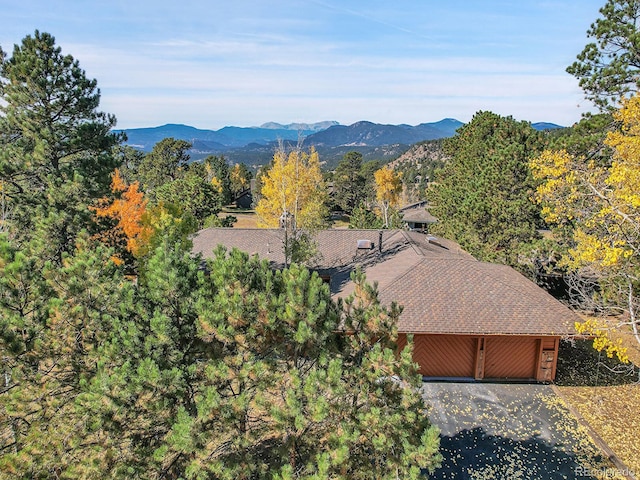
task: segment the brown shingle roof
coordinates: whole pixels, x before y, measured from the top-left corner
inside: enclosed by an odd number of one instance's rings
[[[511,268],[467,259],[441,259],[425,258],[379,292],[381,301],[387,303],[395,300],[405,307],[399,323],[399,329],[403,332],[419,333],[423,332],[464,334],[563,335],[573,333],[573,322],[578,319],[574,313],[536,285]]]
[[[402,220],[406,222],[425,223],[436,223],[438,220],[427,210],[425,206],[425,202],[421,202],[414,205],[407,206],[399,211],[403,214]]]
[[[331,291],[334,297],[344,297],[352,293],[354,285],[348,277],[357,265],[362,266],[369,282],[377,282],[381,299],[385,304],[395,301],[404,307],[398,326],[400,332],[417,333],[541,335],[565,335],[574,333],[574,322],[580,318],[543,290],[510,267],[479,262],[453,242],[426,236],[415,232],[382,230],[382,247],[379,251],[379,230],[324,230],[317,233],[319,255],[307,263],[309,267],[331,276]],[[269,259],[276,267],[283,264],[283,231],[278,229],[228,229],[214,228],[200,231],[194,238],[194,252],[209,256],[217,244],[221,244]],[[369,250],[357,250],[357,240],[369,240],[375,247]]]
[[[198,232],[193,239],[193,252],[200,253],[206,258],[211,257],[214,250],[218,245],[223,245],[229,249],[234,247],[251,255],[255,254],[276,264],[284,264],[282,229],[245,229],[223,228],[208,228]]]

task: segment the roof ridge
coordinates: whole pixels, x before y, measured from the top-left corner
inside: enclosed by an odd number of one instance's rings
[[[414,252],[419,256],[424,257],[426,257],[425,253],[420,248],[414,240],[407,234],[409,233],[401,229],[401,233]]]
[[[429,203],[430,202],[426,199],[424,199],[404,206],[399,209],[400,211],[418,206],[424,205]]]

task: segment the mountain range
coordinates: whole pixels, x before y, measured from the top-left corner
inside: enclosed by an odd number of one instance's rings
[[[410,146],[419,142],[451,137],[464,123],[451,118],[447,118],[437,122],[421,124],[414,126],[404,124],[396,125],[379,124],[366,121],[360,121],[348,126],[342,125],[335,121],[325,121],[311,124],[301,123],[293,123],[286,125],[273,122],[266,123],[258,127],[241,127],[229,126],[216,130],[205,130],[179,124],[169,124],[157,127],[119,130],[127,135],[127,144],[143,151],[150,152],[155,144],[165,138],[171,137],[192,142],[192,148],[189,153],[194,161],[210,155],[223,155],[232,162],[243,162],[249,165],[258,165],[266,163],[271,159],[278,142],[293,143],[302,142],[304,149],[313,146],[318,150],[322,160],[330,164],[336,163],[347,152],[351,150],[360,151],[365,159],[376,159],[385,160],[396,158],[407,150]],[[563,128],[554,124],[542,122],[531,126],[540,130]]]

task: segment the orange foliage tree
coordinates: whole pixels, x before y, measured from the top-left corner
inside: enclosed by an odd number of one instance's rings
[[[146,211],[147,201],[143,192],[139,190],[139,185],[137,181],[129,185],[123,180],[117,168],[112,177],[111,190],[115,198],[111,201],[106,198],[99,199],[98,206],[92,208],[98,218],[104,218],[113,220],[112,227],[100,233],[97,238],[104,243],[117,249],[121,244],[121,239],[125,241],[125,250],[136,257],[142,248],[149,240],[152,234],[152,228],[143,224],[142,219]],[[116,254],[113,259],[118,263],[123,263],[120,255]]]

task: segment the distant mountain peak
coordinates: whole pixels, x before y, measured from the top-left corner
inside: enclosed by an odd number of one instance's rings
[[[223,155],[228,159],[256,164],[262,164],[269,161],[278,142],[288,142],[294,144],[303,139],[305,148],[313,146],[320,151],[323,158],[338,159],[348,151],[353,150],[368,153],[369,158],[396,158],[411,146],[421,142],[454,136],[463,123],[453,118],[445,118],[437,122],[424,123],[414,126],[406,124],[395,125],[374,123],[366,120],[359,121],[348,126],[342,125],[335,121],[327,121],[310,124],[304,123],[292,123],[285,125],[275,122],[268,122],[259,127],[239,127],[229,126],[216,130],[205,130],[182,124],[168,124],[155,127],[118,130],[127,133],[128,144],[144,151],[151,151],[155,144],[165,138],[171,137],[189,141],[194,145],[190,153],[193,160],[204,158],[208,155]],[[531,125],[535,128],[541,129],[562,128],[554,124],[541,122]]]
[[[543,131],[546,130],[553,130],[557,129],[566,128],[559,125],[553,123],[547,122],[535,122],[537,123],[532,123],[532,127],[537,130]]]
[[[283,130],[306,131],[316,132],[324,130],[332,126],[341,125],[336,121],[320,121],[322,122],[310,123],[298,123],[282,124],[275,122],[268,122],[261,125],[258,128],[273,130]]]

